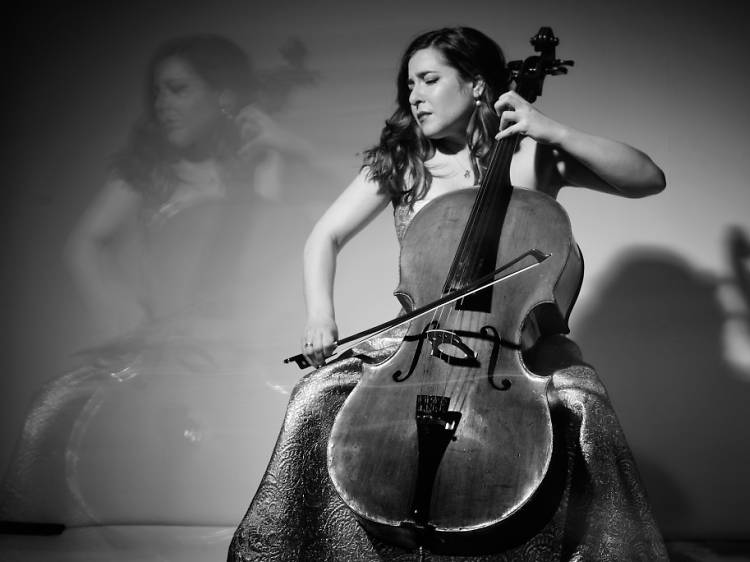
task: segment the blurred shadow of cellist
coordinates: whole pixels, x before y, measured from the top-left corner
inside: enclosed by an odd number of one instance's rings
[[[225,37],[212,34],[192,34],[169,39],[158,46],[144,72],[143,107],[126,146],[115,155],[105,184],[77,223],[66,247],[70,270],[96,332],[92,347],[77,354],[69,371],[52,378],[35,394],[0,492],[0,521],[28,524],[24,529],[35,531],[35,524],[90,524],[139,517],[139,500],[149,507],[148,485],[159,489],[159,502],[148,515],[151,520],[229,522],[234,514],[214,487],[209,495],[202,466],[213,463],[207,474],[219,482],[223,479],[209,451],[228,434],[226,411],[236,411],[254,444],[265,424],[257,422],[273,408],[263,363],[277,354],[268,351],[264,334],[278,333],[296,303],[268,298],[293,278],[296,262],[289,258],[307,229],[302,218],[290,215],[281,186],[281,169],[293,161],[303,168],[311,157],[309,145],[274,118],[297,87],[315,82],[316,73],[305,66],[305,47],[297,40],[285,48],[286,65],[258,73],[241,47]],[[113,480],[128,491],[126,500],[109,493]],[[260,274],[258,264],[273,259],[273,274]],[[244,473],[225,458],[224,465],[236,475]],[[254,395],[232,409],[230,399]],[[269,236],[279,234],[281,224],[286,226],[270,248]],[[238,463],[249,473],[246,455]],[[286,397],[280,396],[278,407],[280,413]],[[255,423],[246,423],[250,411]]]

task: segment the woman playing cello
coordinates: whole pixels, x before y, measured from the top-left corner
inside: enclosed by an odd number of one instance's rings
[[[493,140],[517,135],[520,140],[509,167],[511,185],[555,197],[563,186],[584,187],[633,199],[658,193],[666,186],[662,171],[645,153],[623,143],[588,134],[547,117],[511,88],[511,76],[498,44],[474,28],[456,27],[427,32],[415,38],[403,54],[397,80],[397,109],[387,121],[377,145],[366,151],[362,170],[317,222],[303,250],[307,321],[302,340],[302,352],[309,363],[320,368],[336,346],[338,336],[333,303],[333,289],[337,255],[342,246],[391,203],[398,237],[402,243],[409,224],[430,202],[443,195],[477,186],[488,168]],[[259,554],[262,560],[321,559],[351,560],[400,559],[406,552],[367,536],[343,511],[325,475],[325,445],[336,410],[357,381],[362,366],[357,359],[343,359],[303,378],[293,395],[277,448],[266,476],[234,538],[229,558]],[[551,401],[562,404],[570,433],[566,448],[581,457],[589,478],[569,467],[566,492],[555,513],[541,530],[480,559],[505,560],[589,559],[604,560],[664,560],[664,548],[649,511],[630,453],[595,372],[582,367],[559,371],[552,378]],[[388,337],[369,343],[374,355],[382,358]],[[305,523],[313,512],[316,523],[311,529]],[[568,341],[561,352],[576,355]],[[611,469],[615,462],[626,469],[617,474]],[[297,463],[288,461],[298,446]],[[584,485],[586,498],[578,497]]]

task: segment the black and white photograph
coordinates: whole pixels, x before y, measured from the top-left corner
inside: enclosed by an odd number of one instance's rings
[[[0,560],[10,562],[750,562],[750,230],[750,73],[750,23],[741,4],[724,0],[522,1],[169,0],[117,2],[51,1],[12,3],[3,19],[2,309],[4,342],[0,372]]]

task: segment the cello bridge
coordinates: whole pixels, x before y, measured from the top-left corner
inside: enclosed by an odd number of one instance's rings
[[[476,352],[463,342],[461,338],[455,333],[449,330],[437,329],[431,329],[426,332],[428,338],[432,346],[431,355],[439,358],[452,365],[469,366],[479,366]]]

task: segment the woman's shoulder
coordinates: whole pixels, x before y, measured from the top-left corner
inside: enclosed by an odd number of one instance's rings
[[[375,196],[379,196],[384,198],[388,197],[381,188],[380,183],[374,176],[372,168],[367,165],[363,165],[351,180],[345,191],[354,191],[364,195]]]
[[[380,189],[379,183],[369,174],[367,169],[362,168],[343,191],[339,194],[317,223],[336,232],[339,239],[348,239],[352,234],[357,232],[368,223],[387,206],[390,201],[390,196]]]
[[[140,191],[134,184],[134,183],[126,179],[118,172],[111,172],[106,177],[103,184],[103,189],[117,192],[122,191],[133,194],[140,195]]]
[[[114,205],[118,203],[130,205],[140,204],[143,199],[143,195],[142,190],[138,189],[133,183],[127,180],[117,173],[108,174],[100,188],[97,198],[99,200],[111,201]]]
[[[73,232],[72,238],[78,239],[87,238],[104,239],[115,233],[125,224],[133,218],[139,216],[141,211],[143,198],[140,193],[132,189],[128,183],[121,178],[114,175],[107,178],[93,199],[88,205],[78,220]]]

